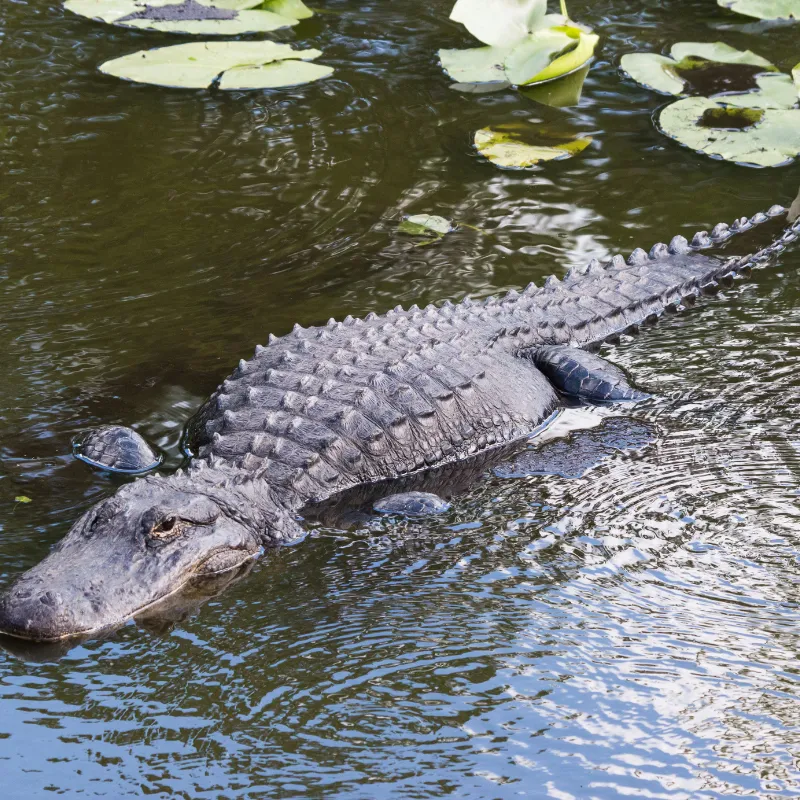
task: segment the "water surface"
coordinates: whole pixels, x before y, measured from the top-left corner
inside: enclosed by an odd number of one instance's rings
[[[484,477],[435,522],[360,521],[348,529],[318,526],[304,542],[264,558],[247,578],[172,627],[134,626],[41,663],[0,654],[0,753],[4,798],[170,796],[189,798],[617,798],[796,797],[800,789],[800,576],[800,249],[772,268],[607,353],[657,399],[626,413],[574,412],[536,453]],[[712,2],[570,2],[570,11],[604,36],[579,106],[557,111],[510,92],[480,96],[456,94],[435,62],[437,48],[469,46],[470,38],[446,18],[451,2],[323,0],[325,12],[277,38],[321,49],[336,74],[307,88],[251,93],[182,92],[127,84],[98,74],[98,63],[137,49],[181,40],[91,24],[48,0],[0,6],[0,336],[0,583],[37,563],[83,510],[115,487],[70,458],[71,438],[96,423],[130,423],[178,462],[180,429],[199,403],[268,333],[397,305],[491,294],[584,263],[790,202],[800,185],[800,168],[751,170],[697,156],[658,135],[651,118],[664,100],[619,77],[617,62],[625,51],[661,49],[677,40],[723,41],[767,55],[785,70],[797,62],[797,28],[763,26],[729,14]],[[555,135],[590,134],[594,142],[580,157],[533,172],[501,172],[476,156],[469,145],[476,128],[513,121],[534,121]],[[422,249],[394,232],[398,220],[410,213],[438,213],[470,226]]]

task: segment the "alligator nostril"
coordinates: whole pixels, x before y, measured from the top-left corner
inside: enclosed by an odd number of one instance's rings
[[[64,604],[61,596],[51,591],[47,591],[40,595],[39,599],[42,604],[52,607]]]

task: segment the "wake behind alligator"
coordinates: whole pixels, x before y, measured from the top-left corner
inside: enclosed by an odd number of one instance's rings
[[[395,310],[294,331],[257,348],[213,394],[192,423],[193,457],[187,469],[168,476],[141,477],[85,513],[43,562],[19,578],[0,599],[0,632],[25,639],[47,641],[95,633],[118,625],[178,591],[191,579],[234,570],[264,550],[304,535],[297,513],[347,490],[465,461],[465,469],[490,451],[524,439],[543,426],[564,403],[564,394],[594,402],[637,401],[645,396],[629,386],[622,372],[590,351],[602,343],[643,326],[765,263],[800,236],[800,219],[756,255],[727,258],[711,249],[786,212],[776,205],[766,212],[697,234],[690,243],[680,235],[654,248],[570,271],[562,282],[551,276],[541,288],[532,285],[499,299]]]

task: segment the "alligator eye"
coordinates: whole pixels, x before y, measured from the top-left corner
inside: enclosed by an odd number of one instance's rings
[[[152,528],[152,535],[158,538],[169,538],[179,534],[187,524],[184,520],[174,516],[168,516]]]

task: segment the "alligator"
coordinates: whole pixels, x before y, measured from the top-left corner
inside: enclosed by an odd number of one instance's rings
[[[268,548],[298,540],[305,532],[297,517],[303,510],[361,485],[372,485],[484,456],[540,431],[571,396],[590,402],[635,402],[646,396],[630,386],[623,372],[595,354],[600,345],[655,322],[664,313],[679,310],[765,263],[800,236],[799,219],[754,255],[733,257],[714,250],[733,237],[783,215],[786,209],[774,205],[769,211],[697,233],[691,242],[681,236],[603,263],[594,260],[582,268],[498,298],[396,309],[307,328],[297,325],[284,337],[271,336],[219,386],[191,423],[192,456],[187,466],[169,475],[153,474],[129,482],[86,512],[41,563],[19,577],[0,597],[0,633],[35,641],[53,641],[111,630],[170,597],[194,578],[237,570]]]

